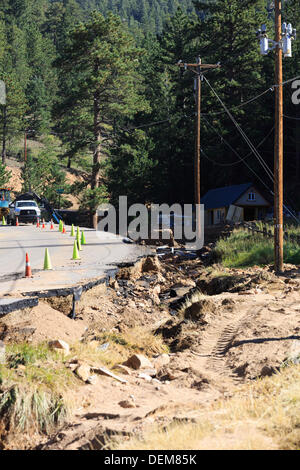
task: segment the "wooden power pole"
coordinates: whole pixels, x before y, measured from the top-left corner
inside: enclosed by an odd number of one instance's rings
[[[200,210],[200,204],[201,200],[200,197],[201,185],[200,168],[201,146],[201,87],[202,75],[204,71],[211,69],[219,68],[221,66],[218,64],[214,65],[210,64],[202,64],[201,58],[199,56],[196,60],[196,63],[184,63],[181,61],[178,62],[178,66],[186,70],[191,69],[197,76],[195,79],[195,91],[196,113],[195,126],[196,130],[195,145],[194,173],[194,187],[196,209]],[[199,226],[200,224],[200,215],[199,212],[197,218]],[[197,227],[198,235],[201,230],[200,226]]]
[[[276,85],[275,90],[276,95],[275,102],[275,138],[274,161],[274,216],[275,220],[274,231],[275,269],[276,273],[279,273],[283,271],[283,84],[283,73],[282,69],[283,53],[281,46],[280,48],[282,25],[282,4],[281,0],[275,0],[275,31],[276,35],[275,40],[277,44],[275,51],[275,83]]]
[[[274,0],[275,18],[275,41],[269,38],[267,32],[267,26],[264,24],[257,32],[257,37],[260,43],[261,54],[265,56],[271,51],[275,49],[275,131],[274,154],[274,254],[275,260],[274,265],[277,275],[283,271],[283,57],[292,57],[292,41],[296,39],[296,29],[293,28],[291,23],[282,23],[282,0]]]

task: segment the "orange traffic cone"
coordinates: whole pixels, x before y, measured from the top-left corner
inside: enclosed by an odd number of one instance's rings
[[[45,229],[45,220],[43,219],[42,229]]]
[[[19,226],[18,217],[16,217],[16,226]]]
[[[28,253],[26,253],[26,260],[25,273],[25,277],[32,277],[32,273],[30,265]]]
[[[37,223],[36,227],[39,228],[40,228],[40,224],[39,217],[37,219]]]
[[[63,228],[62,233],[65,234],[66,232],[65,226],[63,226]]]
[[[54,228],[53,222],[51,219],[51,224],[50,229],[53,230]]]

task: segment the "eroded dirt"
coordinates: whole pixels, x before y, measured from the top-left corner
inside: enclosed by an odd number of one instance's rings
[[[119,440],[133,434],[140,433],[153,423],[168,424],[174,420],[197,422],[200,418],[203,407],[217,399],[231,396],[236,388],[247,381],[276,372],[287,358],[296,358],[300,353],[300,268],[286,265],[284,274],[278,278],[272,272],[271,268],[264,269],[256,267],[246,270],[225,269],[217,265],[208,269],[199,258],[190,260],[168,254],[165,259],[149,258],[133,268],[123,267],[107,288],[100,286],[84,294],[78,306],[76,321],[70,320],[76,328],[84,325],[87,329],[81,334],[85,341],[94,340],[99,332],[123,331],[138,326],[145,326],[163,337],[170,350],[168,364],[155,367],[155,357],[150,358],[156,369],[151,379],[140,376],[142,371],[131,370],[127,376],[119,370],[115,372],[128,382],[124,385],[109,377],[99,376],[93,385],[83,384],[75,393],[77,406],[70,422],[49,439],[45,438],[38,446],[43,449],[72,449],[103,448],[105,436],[117,435]],[[57,299],[46,307],[65,317],[70,312],[70,299]],[[128,400],[134,403],[133,408],[123,408],[120,403]],[[6,323],[6,329],[12,327]]]

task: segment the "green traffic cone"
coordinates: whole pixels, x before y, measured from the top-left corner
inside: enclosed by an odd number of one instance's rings
[[[82,251],[82,246],[81,245],[80,238],[77,238],[76,242],[78,247],[78,250],[81,251]]]
[[[2,224],[3,226],[7,225],[6,222],[4,215],[2,218]]]
[[[70,236],[73,237],[75,236],[75,233],[74,224],[72,224],[71,231],[71,232]]]
[[[86,245],[86,241],[85,236],[83,231],[82,230],[81,237],[81,245]]]
[[[79,260],[80,258],[78,251],[78,248],[77,243],[78,242],[74,241],[73,254],[72,260],[73,259],[74,260]]]
[[[78,239],[80,236],[80,232],[79,227],[77,227],[76,236]]]
[[[47,247],[45,251],[44,264],[44,270],[51,270],[52,268],[51,260],[50,257],[49,252]]]
[[[59,222],[59,232],[62,232],[63,228],[63,224],[61,219]]]

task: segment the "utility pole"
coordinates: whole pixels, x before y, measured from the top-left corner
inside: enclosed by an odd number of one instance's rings
[[[27,161],[27,130],[25,130],[24,137],[24,160],[26,164]]]
[[[196,109],[195,118],[195,126],[196,130],[195,135],[195,147],[194,170],[194,190],[195,196],[194,196],[197,214],[197,219],[198,223],[197,232],[199,234],[201,233],[200,218],[200,195],[201,185],[200,168],[201,146],[201,88],[202,76],[203,72],[212,69],[220,68],[220,64],[202,64],[201,58],[197,56],[196,63],[184,63],[181,59],[177,65],[185,70],[192,70],[197,76],[195,79],[194,87],[196,96],[195,97]]]
[[[7,122],[7,118],[6,97],[6,85],[4,81],[0,80],[0,103],[3,107],[3,128],[2,149],[2,164],[6,165],[6,140]]]
[[[260,42],[261,55],[268,55],[269,51],[275,50],[275,131],[274,154],[274,244],[275,272],[278,274],[283,271],[283,57],[292,57],[292,42],[296,37],[296,30],[292,28],[291,24],[282,23],[282,0],[275,0],[275,41],[268,38],[266,25],[262,25],[262,28],[257,31],[257,37]]]
[[[280,47],[282,23],[281,0],[277,0],[275,3],[275,40],[277,44],[275,51],[275,91],[276,95],[275,100],[275,138],[274,161],[274,213],[275,217],[274,236],[275,264],[275,270],[277,274],[283,271],[283,93],[282,48]]]

